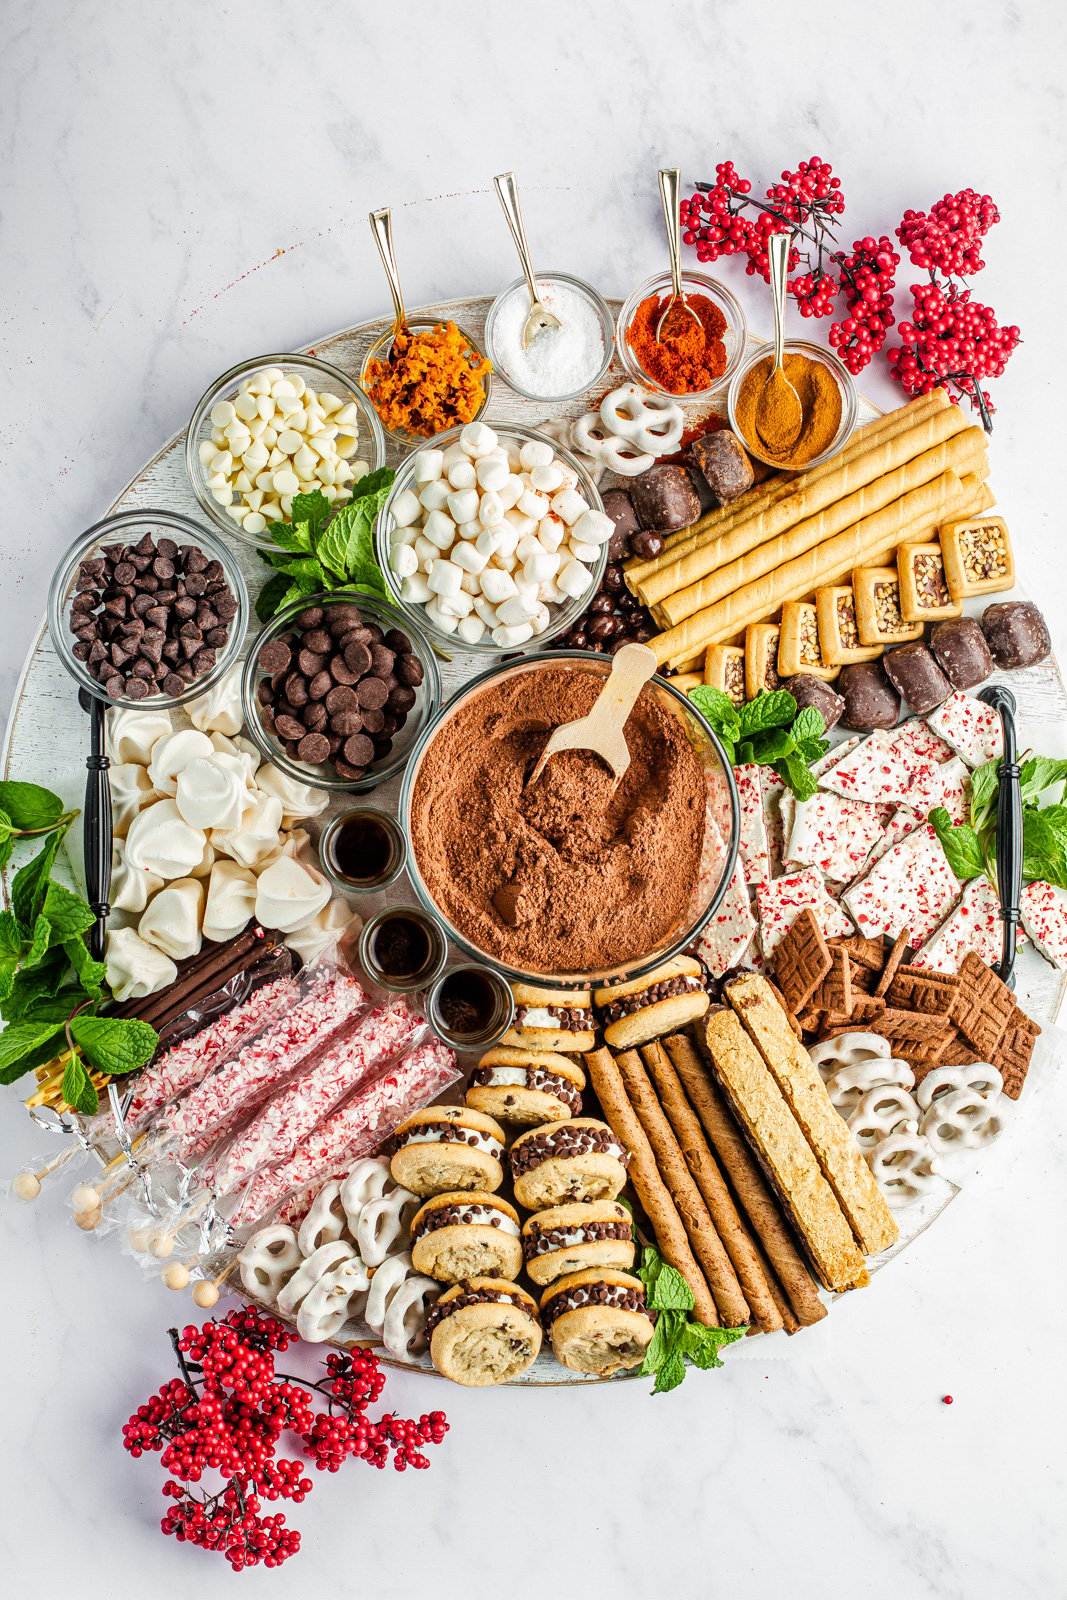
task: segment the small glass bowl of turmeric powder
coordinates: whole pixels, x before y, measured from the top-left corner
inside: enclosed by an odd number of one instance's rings
[[[451,321],[412,318],[399,335],[391,327],[376,340],[364,358],[359,383],[370,399],[387,434],[402,447],[424,442],[443,432],[481,418],[489,404],[492,365],[474,337]]]
[[[687,270],[682,272],[682,289],[688,305],[697,314],[697,323],[680,307],[676,307],[664,327],[662,339],[655,340],[657,321],[669,302],[672,286],[670,272],[658,274],[638,286],[623,305],[618,316],[616,345],[629,376],[647,388],[686,401],[707,399],[727,385],[745,354],[746,326],[743,308],[725,286],[707,275]]]
[[[767,465],[785,470],[806,470],[830,459],[843,447],[857,424],[860,403],[852,377],[838,357],[830,350],[805,340],[787,339],[783,350],[783,371],[801,399],[802,420],[800,433],[788,448],[776,451],[756,426],[756,410],[761,392],[773,367],[773,344],[762,344],[748,355],[735,372],[727,396],[728,422],[750,455]]]

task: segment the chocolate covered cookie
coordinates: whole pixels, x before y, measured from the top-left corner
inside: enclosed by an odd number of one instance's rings
[[[540,1351],[542,1336],[537,1305],[533,1297],[515,1283],[496,1279],[476,1278],[445,1290],[432,1309],[427,1322],[433,1366],[445,1377],[464,1386],[481,1387],[510,1381],[529,1368]]]
[[[642,1280],[623,1272],[605,1268],[571,1273],[552,1284],[541,1297],[541,1317],[558,1361],[573,1370],[603,1377],[640,1365],[654,1332],[653,1314],[648,1309]]]
[[[467,1105],[507,1123],[533,1125],[566,1119],[580,1113],[585,1079],[582,1069],[569,1058],[551,1051],[500,1045],[486,1052],[472,1073],[465,1098]]]
[[[626,1184],[629,1153],[608,1124],[593,1118],[577,1118],[529,1130],[514,1142],[509,1157],[517,1202],[531,1212],[576,1201],[615,1200]]]
[[[412,1263],[416,1271],[453,1284],[469,1277],[512,1278],[521,1270],[523,1257],[518,1214],[510,1204],[498,1196],[485,1191],[453,1191],[430,1198],[416,1214],[411,1223]]]
[[[547,1208],[528,1218],[522,1228],[522,1241],[528,1276],[539,1285],[545,1285],[566,1274],[594,1268],[629,1269],[633,1264],[635,1252],[632,1215],[617,1199],[575,1203]]]
[[[423,1199],[450,1191],[496,1191],[503,1181],[504,1131],[494,1119],[471,1107],[433,1105],[418,1111],[400,1125],[393,1137],[394,1151],[389,1165],[394,1181]]]

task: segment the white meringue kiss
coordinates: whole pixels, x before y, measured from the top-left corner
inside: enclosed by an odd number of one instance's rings
[[[155,789],[162,794],[172,796],[176,793],[177,779],[182,770],[194,759],[211,756],[214,752],[210,740],[206,734],[192,729],[179,729],[160,738],[153,746],[148,766],[148,775]]]
[[[203,854],[200,861],[196,867],[190,869],[188,876],[195,879],[206,879],[209,875],[215,862],[215,852],[213,844],[208,838],[205,842]]]
[[[122,762],[111,765],[108,774],[111,792],[113,836],[124,837],[137,814],[153,800],[158,797],[145,766],[135,762]]]
[[[154,803],[141,812],[131,825],[126,842],[126,855],[131,866],[148,869],[166,880],[185,877],[202,862],[206,840],[204,831],[189,824],[182,818],[173,799],[167,798]]]
[[[241,666],[234,666],[227,672],[204,694],[191,701],[186,708],[191,722],[195,728],[206,733],[217,732],[230,737],[240,732],[243,724],[240,687]]]
[[[192,826],[204,829],[239,829],[244,813],[255,805],[255,797],[247,785],[246,767],[241,757],[212,753],[206,758],[193,759],[177,775],[176,805],[183,819]]]
[[[255,868],[263,862],[265,858],[278,849],[282,820],[282,804],[275,796],[260,793],[254,796],[254,805],[244,814],[239,827],[228,829],[214,829],[211,841],[217,853],[234,859],[243,866]]]
[[[242,931],[254,914],[256,903],[256,880],[251,871],[232,860],[220,859],[215,862],[208,881],[206,903],[203,915],[203,936],[212,942],[222,942],[234,937]]]
[[[216,732],[210,735],[210,741],[215,752],[242,763],[249,783],[253,783],[262,760],[261,755],[256,746],[243,737],[232,738]]]
[[[356,935],[362,926],[362,918],[341,898],[335,897],[318,914],[312,921],[285,937],[285,944],[298,955],[304,964],[309,964],[325,950],[337,944],[348,934]]]
[[[320,814],[329,803],[329,793],[302,783],[290,777],[271,764],[265,762],[256,775],[256,785],[263,791],[276,797],[281,801],[283,809],[283,825],[288,828],[294,823]]]
[[[331,897],[331,887],[322,875],[284,853],[267,866],[258,878],[255,911],[256,919],[266,927],[288,934],[303,927],[314,919]]]
[[[109,931],[105,957],[107,982],[114,998],[120,1002],[150,995],[174,982],[177,976],[177,969],[173,960],[157,947],[145,941],[130,927]]]
[[[133,762],[147,766],[154,744],[173,730],[170,715],[164,710],[137,710],[124,707],[111,710],[108,714],[107,743],[108,753],[114,762]]]
[[[113,861],[110,892],[110,905],[113,912],[143,913],[151,896],[163,888],[164,878],[141,867],[135,866],[129,861],[125,841],[117,837],[114,842]]]
[[[150,902],[138,925],[139,936],[163,951],[175,961],[196,955],[200,950],[202,941],[200,924],[205,898],[204,883],[190,877],[175,881],[158,892]]]

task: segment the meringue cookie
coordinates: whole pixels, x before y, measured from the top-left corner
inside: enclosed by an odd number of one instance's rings
[[[206,903],[203,914],[202,932],[205,938],[214,942],[223,942],[239,934],[254,915],[257,895],[256,880],[251,871],[232,860],[220,859],[213,866],[208,882]]]
[[[155,802],[140,813],[131,825],[126,842],[126,853],[131,866],[148,869],[165,879],[181,878],[188,875],[202,860],[206,838],[204,831],[187,823],[181,816],[173,799],[168,798]]]
[[[173,731],[170,715],[164,710],[139,710],[123,707],[108,712],[107,748],[111,759],[117,762],[135,762],[142,765],[148,764],[153,746],[159,739]]]
[[[282,802],[273,795],[260,793],[255,796],[252,808],[247,811],[238,827],[229,829],[215,829],[212,833],[212,842],[217,853],[231,857],[242,865],[255,868],[278,847],[282,821]]]
[[[152,748],[148,769],[148,775],[157,791],[164,795],[175,796],[178,776],[188,763],[197,758],[209,757],[215,752],[207,735],[192,729],[180,729],[160,738]]]
[[[202,943],[200,923],[204,907],[205,895],[203,882],[187,877],[175,881],[156,894],[150,902],[138,925],[138,935],[176,961],[198,954]]]
[[[132,822],[139,812],[153,800],[159,797],[144,766],[135,762],[122,762],[111,765],[108,775],[111,788],[113,836],[124,837]]]
[[[299,782],[269,763],[263,763],[256,776],[256,785],[264,792],[275,796],[281,801],[283,809],[283,825],[288,828],[294,823],[320,814],[327,806],[330,798],[327,792]]]
[[[150,898],[163,887],[164,878],[142,867],[135,866],[129,861],[125,843],[120,837],[114,840],[113,862],[110,893],[111,911],[139,913],[144,911]]]
[[[325,906],[312,921],[298,930],[286,935],[284,943],[299,956],[305,965],[309,964],[327,948],[339,944],[346,935],[358,933],[362,925],[362,919],[343,899],[336,897]]]
[[[214,847],[210,839],[206,839],[203,854],[197,866],[189,870],[188,876],[195,879],[207,879],[215,863],[216,855]]]
[[[249,783],[253,783],[262,758],[256,746],[246,739],[239,737],[233,739],[223,734],[215,732],[209,736],[214,751],[232,761],[241,763]]]
[[[243,723],[240,686],[241,676],[241,667],[236,665],[230,669],[204,694],[191,701],[186,708],[191,722],[195,728],[206,733],[216,732],[230,736],[240,733]]]
[[[312,921],[331,898],[331,887],[322,875],[284,853],[265,868],[258,879],[255,908],[256,919],[265,926],[289,934]]]
[[[177,977],[177,966],[163,951],[142,939],[130,927],[109,931],[105,957],[107,983],[115,999],[121,1002],[150,995],[174,982]]]
[[[206,829],[238,829],[244,815],[255,803],[255,798],[248,787],[246,766],[241,757],[213,753],[208,757],[191,760],[177,775],[176,805],[183,819],[195,827]]]

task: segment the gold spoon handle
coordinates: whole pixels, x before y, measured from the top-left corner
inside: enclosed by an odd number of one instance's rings
[[[511,171],[494,176],[494,184],[518,253],[532,305],[538,305],[540,300],[518,197],[515,173]]]
[[[386,207],[369,214],[371,230],[382,261],[394,306],[394,334],[406,326],[406,317],[399,275],[394,250],[390,208]]]
[[[669,249],[673,299],[679,299],[682,293],[680,250],[681,246],[679,208],[680,186],[680,169],[659,169],[659,186]]]

